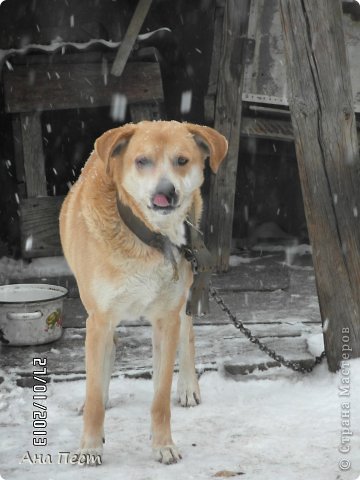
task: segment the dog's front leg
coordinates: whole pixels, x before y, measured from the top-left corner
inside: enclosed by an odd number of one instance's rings
[[[170,407],[170,401],[173,370],[176,353],[179,334],[180,323],[179,312],[170,312],[168,317],[155,320],[153,323],[154,367],[154,397],[151,411],[152,423],[152,445],[155,458],[159,461],[166,464],[175,463],[182,458],[172,440],[170,421],[171,416]]]
[[[90,455],[102,455],[104,436],[104,427],[105,405],[107,394],[109,369],[114,343],[114,332],[102,320],[101,316],[92,314],[87,319],[85,350],[86,348],[86,395],[84,408],[83,425],[83,430],[80,453],[85,455],[91,462]]]
[[[199,385],[195,369],[195,353],[194,334],[192,318],[191,316],[186,315],[186,303],[181,310],[180,344],[179,353],[179,374],[177,388],[177,397],[182,406],[187,407],[197,406],[201,401]]]

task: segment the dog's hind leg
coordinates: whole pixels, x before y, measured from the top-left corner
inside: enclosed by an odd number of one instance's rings
[[[86,351],[86,395],[84,408],[83,425],[83,430],[80,453],[86,455],[86,459],[89,455],[101,455],[103,450],[105,405],[109,380],[111,362],[114,348],[114,333],[99,315],[92,314],[87,318],[86,339],[85,347]]]
[[[177,388],[177,397],[180,404],[185,407],[196,406],[201,402],[200,390],[195,369],[195,356],[194,333],[192,320],[191,316],[186,315],[185,305],[181,311],[181,318],[179,354],[179,374]]]

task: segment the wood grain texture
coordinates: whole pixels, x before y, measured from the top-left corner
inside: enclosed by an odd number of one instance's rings
[[[347,56],[344,39],[341,4],[340,0],[326,0],[294,2],[287,0],[281,0],[282,23],[284,32],[290,107],[292,116],[297,156],[309,233],[313,251],[313,257],[322,319],[327,325],[324,335],[329,368],[332,372],[337,369],[342,358],[343,332],[348,332],[352,358],[360,356],[360,217],[359,154]]]
[[[64,197],[47,197],[28,199],[23,199],[20,204],[21,245],[22,253],[23,258],[33,258],[38,257],[62,255],[62,250],[60,244],[58,219],[61,205]]]
[[[46,196],[47,194],[47,188],[45,170],[45,160],[43,148],[43,140],[40,112],[32,112],[27,114],[23,113],[20,114],[21,121],[22,141],[26,187],[27,197],[33,198],[31,197]]]
[[[127,65],[121,78],[103,74],[101,63],[56,64],[37,64],[30,67],[22,66],[14,66],[14,71],[5,71],[3,77],[4,81],[5,109],[8,113],[81,108],[88,108],[111,105],[113,96],[119,94],[126,96],[128,104],[146,102],[155,102],[163,100],[163,93],[161,76],[159,64],[154,62],[134,62]]]
[[[222,46],[221,51],[217,95],[215,109],[215,118],[214,127],[228,139],[229,147],[227,158],[221,166],[216,176],[212,176],[211,180],[209,208],[206,236],[209,249],[217,260],[217,271],[226,271],[228,267],[232,234],[233,215],[240,136],[242,97],[242,88],[244,69],[245,50],[249,11],[249,0],[245,0],[239,3],[235,0],[227,0],[224,13]]]

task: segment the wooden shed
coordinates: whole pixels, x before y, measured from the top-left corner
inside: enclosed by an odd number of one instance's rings
[[[158,108],[164,98],[160,66],[156,61],[139,62],[134,55],[119,80],[110,74],[110,70],[119,42],[109,42],[102,39],[86,44],[67,42],[45,46],[29,46],[24,49],[2,51],[2,80],[4,87],[4,110],[11,116],[16,164],[16,173],[19,186],[21,230],[21,251],[24,258],[61,255],[57,223],[58,211],[63,198],[48,190],[44,157],[44,134],[49,127],[45,122],[43,112],[73,109],[90,109],[102,106],[110,108],[116,98],[125,98],[128,105],[138,104],[154,106],[156,111],[135,115],[134,110],[129,119],[155,118],[160,116]],[[218,269],[227,270],[231,245],[240,137],[265,138],[291,142],[293,135],[288,106],[284,46],[278,0],[253,0],[242,4],[241,10],[236,3],[219,1],[212,4],[214,22],[212,58],[207,93],[204,99],[205,122],[221,127],[230,139],[230,150],[227,164],[211,186],[207,237],[218,258]],[[360,32],[357,11],[353,2],[344,2],[345,12],[348,4],[353,5],[349,13],[344,15],[344,26],[349,59],[355,111],[360,113]],[[230,30],[233,38],[225,33]],[[235,60],[237,68],[231,68]]]

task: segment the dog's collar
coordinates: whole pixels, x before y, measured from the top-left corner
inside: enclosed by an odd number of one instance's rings
[[[174,273],[174,280],[178,280],[177,263],[173,252],[173,248],[179,248],[174,244],[172,243],[168,237],[158,232],[155,232],[149,229],[142,220],[133,213],[130,207],[122,203],[118,195],[117,196],[117,208],[120,216],[127,228],[147,246],[154,248],[164,255],[165,259],[171,262]]]
[[[128,229],[145,244],[150,247],[154,248],[164,255],[165,259],[171,262],[173,270],[173,280],[177,281],[179,278],[177,264],[174,254],[173,249],[177,249],[191,265],[194,275],[194,281],[191,288],[185,312],[189,315],[194,314],[201,315],[209,312],[209,300],[208,295],[210,278],[215,266],[212,256],[205,246],[201,232],[195,226],[195,211],[193,206],[189,216],[184,223],[186,235],[186,244],[179,247],[172,242],[168,237],[160,233],[150,230],[139,217],[135,216],[131,209],[122,203],[117,194],[117,209],[122,220]]]

